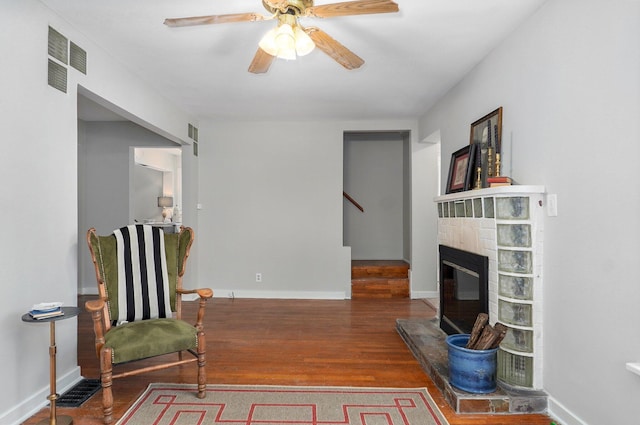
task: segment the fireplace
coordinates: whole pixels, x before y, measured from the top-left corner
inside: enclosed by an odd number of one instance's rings
[[[489,313],[488,296],[488,267],[489,261],[488,257],[439,244],[440,296],[440,326],[447,334],[470,333],[478,313]]]
[[[440,277],[441,317],[445,318],[442,322],[455,324],[457,320],[450,317],[457,311],[450,309],[444,297],[473,305],[466,298],[477,298],[481,305],[488,299],[488,310],[485,305],[480,308],[489,313],[489,324],[500,322],[509,328],[497,354],[497,376],[500,383],[524,389],[538,390],[543,388],[543,329],[542,290],[543,282],[544,188],[540,186],[521,186],[515,185],[468,191],[444,195],[436,198],[438,213],[438,245],[445,247],[445,260]],[[477,296],[464,287],[447,289],[445,282],[461,276],[464,282],[456,285],[467,285],[476,275],[481,276],[480,270],[470,265],[459,264],[455,255],[453,261],[446,258],[450,253],[449,248],[488,258],[489,267],[487,273],[488,289],[482,295],[479,288]],[[468,332],[468,322],[452,332]],[[466,305],[463,310],[471,317],[477,317],[477,312],[468,310]],[[459,266],[449,270],[450,264]],[[449,334],[452,329],[443,329]]]

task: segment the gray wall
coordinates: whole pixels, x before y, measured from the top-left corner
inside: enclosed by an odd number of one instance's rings
[[[208,122],[201,125],[199,181],[201,210],[197,216],[201,230],[199,272],[216,291],[217,296],[240,296],[286,298],[345,298],[350,292],[350,250],[342,245],[342,130],[328,123],[304,123]],[[255,282],[255,273],[262,273],[262,283]]]
[[[95,275],[86,243],[86,233],[89,228],[95,227],[99,234],[108,234],[117,228],[129,224],[130,211],[133,207],[129,205],[130,190],[133,186],[129,178],[134,169],[131,147],[136,146],[177,147],[174,143],[131,122],[90,122],[78,121],[78,183],[78,247],[79,269],[79,293],[97,293]]]
[[[200,124],[200,156],[198,167],[199,203],[202,207],[198,212],[198,274],[202,285],[211,286],[218,297],[287,298],[350,298],[350,272],[351,248],[343,246],[343,159],[344,133],[391,132],[402,133],[410,146],[405,153],[411,152],[411,176],[405,173],[403,178],[412,178],[405,187],[411,199],[404,199],[405,213],[412,221],[403,225],[419,236],[411,239],[412,297],[436,297],[437,237],[435,226],[436,214],[433,199],[437,194],[437,159],[432,145],[417,143],[417,120],[378,120],[346,122],[323,121],[313,122],[253,122],[205,121]],[[254,282],[258,272],[263,274],[262,283]]]
[[[364,214],[348,201],[344,200],[344,246],[351,246],[351,257],[355,260],[409,259],[409,253],[405,253],[405,240],[410,240],[409,234],[405,232],[408,219],[405,213],[409,208],[405,208],[405,195],[410,192],[404,188],[407,183],[405,171],[405,146],[403,134],[397,133],[360,133],[354,134],[346,133],[344,145],[344,190],[363,206]]]
[[[423,146],[418,147],[416,121],[408,120],[377,121],[367,122],[253,122],[205,121],[200,124],[199,202],[198,221],[200,227],[198,273],[203,284],[214,288],[216,296],[267,298],[350,298],[350,272],[351,248],[343,246],[343,150],[345,132],[402,131],[415,153],[423,172],[411,176],[411,228],[421,235],[412,242],[412,296],[436,295],[436,256],[430,254],[436,243],[436,231],[427,223],[431,216],[435,222],[435,208],[432,201],[437,194],[437,174],[433,158]],[[257,272],[263,275],[262,283],[254,281]]]
[[[469,136],[469,124],[499,106],[504,106],[503,133],[508,154],[505,168],[518,183],[545,185],[547,192],[558,195],[558,217],[546,217],[544,243],[544,388],[551,397],[551,412],[565,424],[637,424],[639,415],[640,377],[626,370],[625,362],[640,362],[640,286],[634,273],[640,256],[640,222],[633,217],[640,208],[637,161],[640,150],[640,1],[552,0],[544,4],[537,14],[513,33],[462,81],[441,99],[421,120],[421,132],[425,135],[441,130],[443,159],[465,144]],[[445,182],[447,170],[443,168],[442,178]]]
[[[162,209],[157,206],[157,198],[163,195],[163,172],[146,167],[136,163],[133,168],[133,195],[131,200],[133,212],[133,219],[143,223],[145,219],[152,219],[158,221],[162,221]]]

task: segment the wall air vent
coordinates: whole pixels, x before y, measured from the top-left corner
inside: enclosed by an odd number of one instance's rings
[[[87,71],[87,55],[86,51],[77,45],[73,41],[70,44],[70,64],[72,67],[86,75]]]
[[[67,68],[50,59],[48,61],[48,84],[53,87],[65,93],[67,92]]]
[[[198,128],[193,125],[193,124],[189,123],[188,126],[188,137],[192,139],[194,141],[193,146],[193,150],[194,156],[198,156]]]
[[[48,36],[48,54],[54,58],[65,64],[69,63],[68,62],[68,39],[63,35],[51,27],[49,27]]]

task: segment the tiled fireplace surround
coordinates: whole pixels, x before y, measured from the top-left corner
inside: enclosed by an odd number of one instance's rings
[[[443,393],[452,408],[459,413],[525,413],[545,411],[547,406],[546,394],[542,390],[543,351],[542,326],[542,261],[544,209],[544,187],[519,185],[476,190],[441,196],[435,199],[438,210],[438,244],[444,245],[488,257],[489,261],[488,293],[490,323],[501,322],[508,326],[509,330],[498,352],[498,389],[495,393],[477,395],[458,390],[449,385],[446,340],[446,334],[440,330],[438,320],[410,321],[399,319],[397,323],[398,331],[423,367]]]

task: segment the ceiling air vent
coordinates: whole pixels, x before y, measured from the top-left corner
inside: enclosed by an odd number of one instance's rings
[[[68,41],[66,37],[51,27],[49,27],[48,38],[48,54],[66,65],[68,62],[68,49],[67,45]]]
[[[86,51],[77,45],[73,41],[70,44],[70,65],[74,68],[86,75],[87,71],[87,55]]]
[[[53,87],[65,93],[67,92],[67,68],[50,59],[48,61],[48,84]]]

